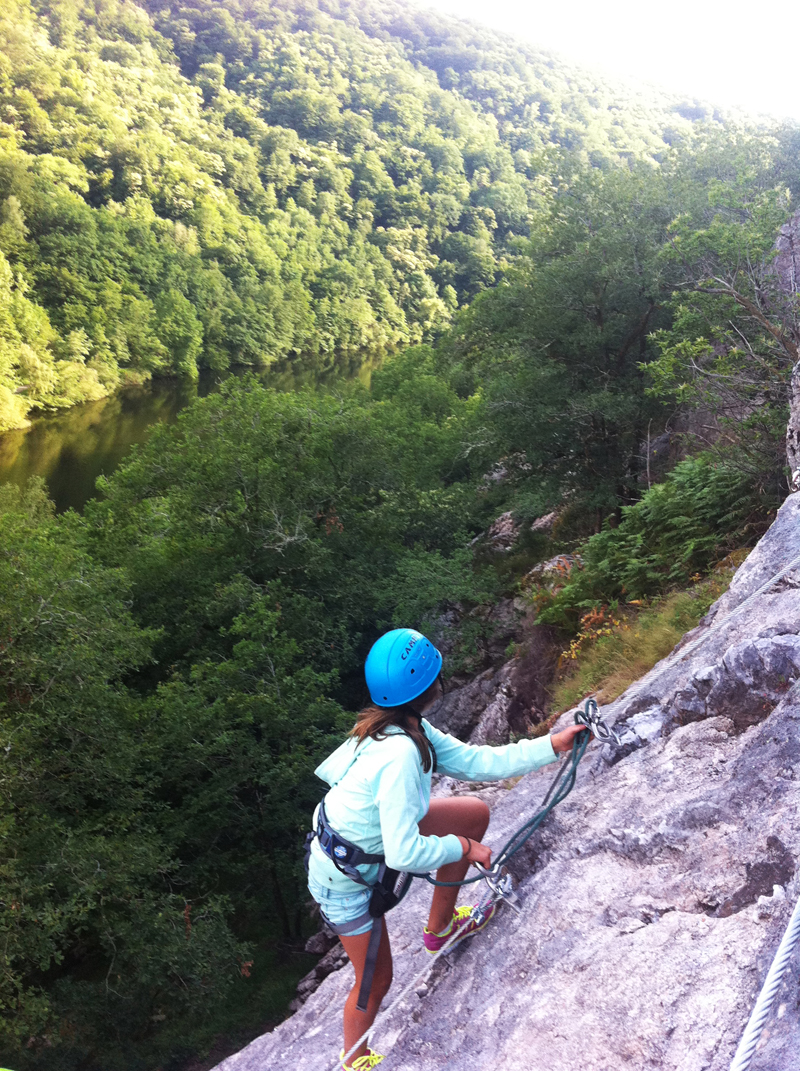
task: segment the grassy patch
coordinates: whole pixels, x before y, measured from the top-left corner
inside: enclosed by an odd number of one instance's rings
[[[594,694],[601,705],[613,701],[671,651],[686,632],[695,627],[714,601],[722,595],[729,585],[736,568],[749,552],[743,551],[728,556],[709,577],[695,584],[689,589],[671,593],[641,608],[623,607],[616,613],[615,623],[588,646],[574,646],[562,656],[562,673],[554,689],[551,711],[560,712],[575,706],[586,694]]]

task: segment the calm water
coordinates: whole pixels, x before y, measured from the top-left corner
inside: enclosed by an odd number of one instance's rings
[[[0,434],[0,484],[10,482],[22,486],[31,475],[43,477],[59,512],[72,508],[80,511],[88,500],[96,495],[95,482],[99,476],[111,474],[130,451],[132,446],[145,440],[151,427],[157,423],[173,423],[181,410],[194,400],[217,390],[223,377],[213,373],[203,373],[198,383],[175,380],[158,380],[139,388],[129,388],[111,397],[50,414],[32,415],[30,428]],[[270,373],[263,381],[279,389],[291,389],[308,380],[293,377],[291,373]],[[367,382],[373,365],[365,361],[355,374]]]

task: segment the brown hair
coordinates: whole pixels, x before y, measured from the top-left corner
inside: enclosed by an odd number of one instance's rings
[[[414,741],[420,754],[423,771],[427,773],[431,768],[436,769],[436,755],[432,744],[423,730],[419,715],[408,705],[386,708],[370,705],[359,712],[356,723],[349,735],[357,739],[360,745],[367,737],[377,740],[385,739],[388,734],[387,729],[391,726],[397,726]]]

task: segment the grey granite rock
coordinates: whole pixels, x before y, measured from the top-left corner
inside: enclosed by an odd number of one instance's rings
[[[431,717],[431,721],[436,727],[461,739],[467,739],[477,726],[484,711],[494,697],[499,686],[495,671],[490,669],[465,685],[448,689],[440,707]]]
[[[392,1012],[373,1038],[388,1071],[461,1071],[476,1068],[510,1071],[645,1071],[726,1071],[800,890],[800,690],[791,681],[800,671],[800,591],[790,583],[753,601],[735,618],[712,633],[711,629],[800,550],[800,495],[794,495],[694,637],[704,641],[686,658],[685,643],[604,711],[626,741],[620,750],[592,743],[573,792],[511,863],[525,909],[519,918],[505,908],[485,931],[457,949]],[[222,1071],[256,1071],[279,1065],[297,1071],[332,1071],[340,1047],[340,1010],[353,979],[349,965],[330,974],[294,1016],[219,1066]],[[789,1071],[800,1066],[800,960],[796,954],[751,1071]],[[427,962],[420,936],[430,891],[417,881],[409,897],[388,917],[395,962],[395,982],[387,1004]],[[554,770],[546,768],[495,791],[488,842],[497,849],[540,805]]]

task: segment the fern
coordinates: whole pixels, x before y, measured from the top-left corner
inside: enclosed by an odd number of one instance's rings
[[[566,583],[554,592],[537,592],[538,620],[575,630],[581,615],[595,606],[651,596],[687,584],[694,575],[705,573],[711,565],[737,547],[750,544],[763,530],[772,505],[759,497],[749,477],[733,467],[702,456],[682,460],[663,482],[651,488],[636,505],[623,508],[621,522],[613,529],[609,523],[577,550],[581,564],[573,569]]]

